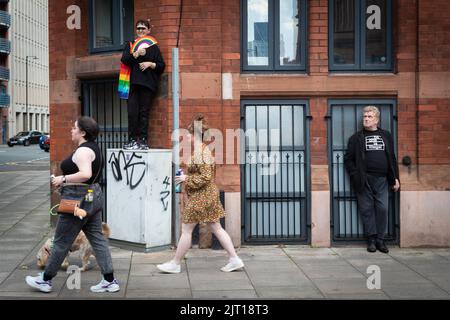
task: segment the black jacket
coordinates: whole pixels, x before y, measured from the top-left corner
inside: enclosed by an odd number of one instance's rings
[[[165,63],[161,55],[159,48],[156,44],[146,49],[146,54],[143,56],[139,56],[136,60],[130,52],[130,42],[127,42],[124,47],[121,62],[131,67],[130,85],[139,85],[144,86],[150,89],[155,93],[157,91],[161,74],[162,74],[165,68]],[[139,65],[142,62],[152,62],[156,63],[155,69],[151,69],[150,67],[143,71],[140,70]]]
[[[367,177],[365,163],[365,155],[364,134],[362,129],[349,138],[347,150],[344,156],[344,161],[345,167],[350,177],[350,180],[356,193],[362,191],[366,183]],[[395,179],[399,179],[399,170],[398,165],[394,151],[393,139],[390,133],[378,127],[379,132],[385,143],[388,162],[388,173],[387,178],[390,185],[395,185]]]

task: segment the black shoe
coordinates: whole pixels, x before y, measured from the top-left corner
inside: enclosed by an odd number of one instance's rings
[[[376,239],[371,237],[368,240],[368,242],[367,251],[372,253],[375,252],[376,252]]]
[[[133,139],[131,139],[128,143],[124,144],[123,149],[128,150],[136,150],[140,149],[139,144]]]
[[[377,239],[376,242],[376,249],[377,249],[381,252],[386,254],[390,252],[389,251],[385,244],[383,240],[381,240]]]

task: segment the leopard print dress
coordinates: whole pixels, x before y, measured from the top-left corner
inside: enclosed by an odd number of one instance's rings
[[[185,181],[185,191],[187,195],[187,201],[182,216],[182,222],[186,224],[191,223],[200,223],[219,222],[221,218],[225,216],[225,212],[220,200],[219,191],[214,182],[215,170],[215,163],[210,150],[207,146],[203,144],[201,150],[195,151],[191,161],[187,167],[187,178]]]

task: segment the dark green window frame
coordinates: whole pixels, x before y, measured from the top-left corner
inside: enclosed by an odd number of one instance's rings
[[[299,51],[300,57],[300,63],[292,66],[284,65],[280,65],[279,61],[280,51],[280,30],[279,25],[280,15],[279,4],[280,0],[268,0],[268,66],[252,66],[248,64],[248,35],[248,23],[247,0],[241,0],[241,72],[253,72],[258,71],[265,72],[270,71],[285,72],[296,71],[305,72],[307,68],[307,50],[308,46],[307,37],[307,0],[298,0],[298,5],[300,13],[299,19],[300,21],[299,27],[300,45]]]
[[[96,26],[95,15],[95,0],[89,0],[89,52],[92,54],[119,51],[123,50],[123,45],[125,41],[132,41],[134,34],[134,0],[111,0],[111,20],[112,44],[109,46],[95,48],[95,30]],[[132,7],[127,11],[124,7],[125,3]],[[128,12],[128,16],[124,15]],[[106,11],[104,15],[108,14]]]
[[[354,32],[355,64],[335,64],[334,61],[334,6],[335,0],[329,0],[329,71],[344,71],[356,72],[393,72],[393,51],[392,38],[393,28],[392,24],[393,0],[386,0],[386,49],[386,64],[381,65],[365,63],[366,47],[365,45],[366,41],[366,16],[367,0],[355,0],[354,10],[355,8]]]

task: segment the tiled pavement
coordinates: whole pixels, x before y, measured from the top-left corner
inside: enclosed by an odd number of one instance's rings
[[[48,171],[28,171],[24,172],[0,172],[0,299],[21,298],[65,299],[86,298],[177,299],[450,299],[450,249],[408,249],[392,248],[388,255],[380,253],[369,254],[364,247],[314,248],[306,246],[244,246],[239,249],[239,254],[247,265],[242,272],[224,273],[219,270],[226,262],[224,251],[207,249],[191,249],[182,265],[182,273],[173,275],[159,273],[155,265],[166,261],[174,255],[172,250],[150,253],[134,252],[111,247],[116,276],[121,284],[120,292],[112,294],[94,294],[89,291],[89,286],[100,281],[100,271],[91,257],[93,268],[81,274],[81,290],[69,290],[65,282],[69,275],[62,270],[53,281],[54,291],[48,294],[37,292],[27,286],[24,280],[25,276],[39,271],[36,265],[36,253],[51,232],[49,221],[49,190]],[[379,266],[381,273],[381,289],[369,290],[367,286],[367,268],[371,265]],[[71,264],[81,264],[80,258],[74,252],[70,258]]]

